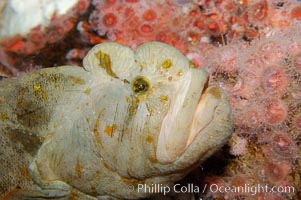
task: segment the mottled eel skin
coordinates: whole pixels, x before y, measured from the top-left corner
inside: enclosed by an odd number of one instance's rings
[[[223,90],[216,86],[208,86],[208,74],[203,70],[194,68],[193,64],[175,48],[156,42],[142,44],[135,52],[126,47],[115,43],[105,43],[95,46],[83,60],[84,68],[69,66],[42,69],[18,78],[2,79],[0,83],[0,178],[0,191],[8,199],[135,199],[151,196],[148,192],[137,188],[146,187],[155,184],[170,185],[182,178],[227,142],[232,132],[232,120],[230,108]]]

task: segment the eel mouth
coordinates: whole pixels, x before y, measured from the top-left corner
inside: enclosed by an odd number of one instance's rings
[[[197,135],[199,133],[196,130],[197,121],[195,120],[199,117],[201,117],[200,115],[200,111],[202,108],[204,96],[206,95],[207,90],[209,86],[209,79],[207,79],[206,83],[205,83],[203,88],[202,89],[201,94],[198,100],[198,102],[196,106],[195,111],[193,114],[194,116],[191,125],[191,129],[189,137],[187,141],[187,143],[185,149],[185,151],[188,147],[193,141]]]
[[[208,86],[208,82],[207,81],[206,85],[203,90],[197,105],[196,108],[193,119],[188,140],[187,141],[185,150],[188,150],[187,149],[192,142],[196,139],[199,134],[202,134],[203,130],[209,126],[214,119],[215,117],[216,110],[219,105],[220,101],[222,97],[222,92],[220,88],[216,86]]]
[[[186,79],[184,83],[178,83],[176,91],[183,91],[180,93],[175,93],[175,97],[172,105],[170,110],[164,118],[159,135],[157,149],[157,158],[163,163],[169,163],[174,161],[180,157],[186,151],[188,147],[194,139],[201,128],[199,128],[202,124],[202,115],[207,115],[203,112],[204,108],[207,113],[208,109],[204,106],[206,103],[206,95],[208,88],[208,82],[209,78],[208,73],[202,70],[192,72]]]
[[[209,86],[209,77],[204,85],[203,90],[202,88],[201,94],[199,98],[198,103],[199,104],[202,98],[202,97],[205,93],[205,92]]]

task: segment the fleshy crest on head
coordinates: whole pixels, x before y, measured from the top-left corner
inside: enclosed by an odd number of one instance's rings
[[[123,79],[130,71],[135,70],[136,65],[135,64],[134,52],[129,48],[124,46],[117,43],[109,42],[108,43],[104,43],[96,45],[90,50],[86,56],[83,61],[83,65],[85,69],[95,75],[108,76],[114,78],[118,78]]]

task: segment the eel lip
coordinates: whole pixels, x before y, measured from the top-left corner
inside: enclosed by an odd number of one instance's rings
[[[206,82],[207,83],[205,83],[203,88],[201,92],[201,94],[199,98],[198,104],[199,104],[202,98],[202,97],[205,93],[205,92],[209,86],[209,79],[208,77]]]
[[[184,91],[180,93],[179,92],[175,93],[176,97],[172,103],[171,108],[164,118],[162,123],[160,132],[159,134],[156,152],[158,160],[162,163],[169,163],[173,162],[181,156],[187,149],[187,145],[189,138],[195,139],[191,133],[191,129],[192,125],[195,120],[196,113],[196,109],[208,111],[207,107],[198,108],[205,103],[203,103],[203,96],[208,87],[208,81],[209,77],[207,72],[203,70],[196,70],[185,75],[188,77],[183,78],[182,82],[178,82],[175,86],[176,86],[176,91]]]
[[[195,122],[196,116],[198,116],[198,110],[200,110],[200,108],[204,107],[203,104],[203,100],[205,95],[206,95],[208,87],[209,87],[209,77],[207,77],[207,79],[201,91],[200,90],[201,94],[199,97],[195,110],[193,119],[191,125],[190,133],[188,139],[187,139],[185,148],[183,152],[184,153],[187,149],[189,146],[200,132],[194,131],[193,130]]]
[[[220,98],[215,98],[215,97],[211,95],[216,92],[220,92],[220,90],[215,86],[208,87],[208,80],[206,84],[207,85],[205,85],[197,105],[196,108],[191,126],[189,138],[188,138],[185,149],[187,149],[192,142],[196,139],[198,135],[202,133],[203,129],[204,129],[211,123],[215,116],[215,111],[220,101]]]

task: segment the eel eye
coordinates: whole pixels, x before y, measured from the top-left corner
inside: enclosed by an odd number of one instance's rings
[[[132,82],[131,87],[134,92],[138,94],[143,94],[148,91],[148,90],[150,86],[149,80],[145,77],[144,76],[140,76],[138,77]]]

